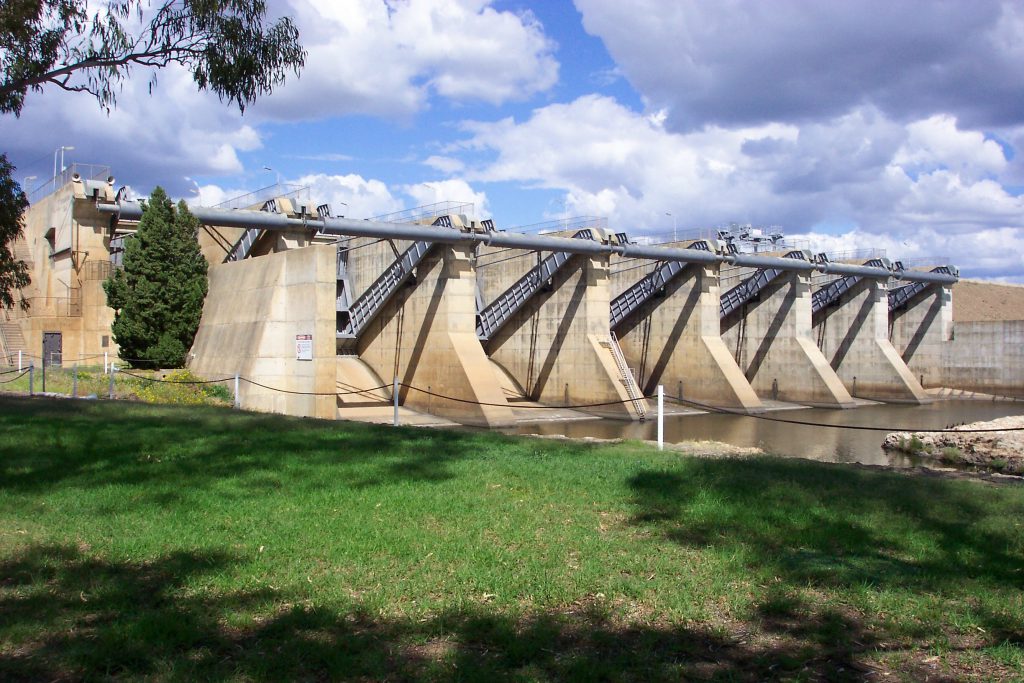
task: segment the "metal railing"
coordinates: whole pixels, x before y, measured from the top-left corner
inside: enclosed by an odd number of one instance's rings
[[[34,317],[80,317],[82,313],[82,304],[80,295],[69,297],[27,297],[29,307],[28,314]]]
[[[391,223],[413,223],[442,216],[459,215],[457,214],[473,215],[475,207],[473,203],[449,201],[444,201],[372,217],[367,220]]]
[[[82,272],[82,279],[88,281],[105,280],[111,276],[115,269],[115,264],[110,261],[90,260],[84,264]]]
[[[533,224],[509,228],[508,232],[521,233],[533,233],[542,234],[592,228],[608,230],[608,221],[607,217],[585,216],[569,217],[563,219],[551,220]]]
[[[71,181],[74,175],[78,174],[81,178],[91,180],[105,180],[111,176],[111,170],[109,166],[96,164],[72,163],[52,178],[42,182],[30,191],[25,190],[31,204],[47,196]]]
[[[307,203],[310,199],[310,187],[296,184],[277,183],[248,193],[231,198],[210,208],[233,209],[258,208],[270,199],[283,198],[305,200]]]

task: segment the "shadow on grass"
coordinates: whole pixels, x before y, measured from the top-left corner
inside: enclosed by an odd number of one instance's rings
[[[1018,521],[1024,513],[1021,498],[971,482],[947,482],[810,462],[768,458],[748,460],[691,460],[680,471],[644,471],[630,478],[636,511],[632,524],[655,530],[663,538],[683,546],[716,550],[736,558],[758,576],[778,577],[784,586],[832,589],[903,589],[914,595],[963,597],[997,591],[1012,598],[1007,606],[1020,613],[1019,589],[1024,589],[1024,546]],[[1024,622],[977,607],[976,612],[992,631],[995,642],[1024,643]]]
[[[268,474],[263,481],[269,488],[280,487],[282,472],[294,484],[310,488],[318,483],[304,474],[328,463],[339,478],[330,484],[370,487],[405,481],[439,482],[451,479],[451,465],[481,445],[504,437],[492,434],[391,427],[239,412],[224,408],[159,406],[126,402],[102,402],[0,397],[0,487],[12,491],[28,492],[48,489],[58,483],[87,487],[126,484],[165,483],[196,488],[234,476]],[[260,487],[259,477],[245,485]]]
[[[756,645],[745,641],[741,634],[669,625],[619,625],[598,607],[581,608],[558,614],[508,615],[479,606],[422,619],[386,618],[371,614],[358,604],[339,610],[304,604],[267,589],[226,595],[194,587],[205,578],[232,570],[233,558],[223,555],[178,553],[144,564],[99,560],[69,546],[37,546],[0,565],[0,614],[0,677],[4,680],[40,680],[147,677],[175,680],[319,680],[323,679],[394,680],[679,680],[688,676],[709,680],[762,680],[793,677],[815,680],[859,680],[865,672],[854,652],[871,641],[855,623],[833,613],[815,615],[793,627],[780,621],[774,638]]]

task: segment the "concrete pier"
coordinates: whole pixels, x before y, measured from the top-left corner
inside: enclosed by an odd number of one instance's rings
[[[627,367],[620,368],[616,358],[617,349],[609,329],[610,297],[607,256],[576,255],[571,257],[484,345],[488,356],[502,367],[523,390],[527,398],[554,406],[605,403],[609,404],[580,408],[585,412],[623,419],[640,419],[650,411],[645,400],[633,401],[626,382],[634,382]],[[537,255],[531,252],[520,252],[502,256],[506,261],[498,264],[493,251],[481,250],[480,259],[496,264],[486,267],[486,277],[482,278],[481,295],[485,302],[491,301],[506,287],[536,265]]]
[[[930,400],[923,388],[895,349],[888,336],[888,289],[886,280],[863,277],[855,283],[836,300],[824,306],[813,315],[814,332],[820,349],[853,397],[887,401],[921,403]]]
[[[404,386],[400,390],[400,405],[444,417],[466,424],[494,427],[512,425],[515,421],[494,369],[487,358],[475,332],[475,278],[470,247],[436,244],[417,267],[414,280],[402,287],[384,307],[357,342],[358,357],[388,383],[396,376]],[[388,252],[375,253],[367,249],[364,255],[354,249],[347,266],[355,281],[364,283],[381,270],[360,266],[362,259],[368,266]]]
[[[854,400],[813,340],[810,275],[802,272],[788,271],[778,276],[761,291],[758,296],[721,320],[722,337],[748,380],[760,397],[826,407],[853,407]],[[751,274],[745,271],[741,277]]]
[[[933,284],[899,308],[889,312],[889,337],[896,350],[924,388],[944,386],[943,380],[944,347],[953,337],[952,304],[952,287],[944,285]]]
[[[318,246],[265,255],[260,258],[210,266],[209,290],[188,366],[195,373],[211,379],[232,378],[237,372],[241,377],[252,378],[264,386],[246,383],[241,386],[241,404],[244,409],[333,419],[336,415],[335,383],[336,357],[333,323],[335,252],[333,246]],[[309,334],[312,348],[308,358],[298,359],[295,339]]]
[[[720,336],[718,265],[689,264],[658,293],[638,307],[615,327],[622,350],[644,393],[650,396],[659,384],[664,385],[667,394],[706,404],[752,411],[762,409],[763,405]],[[613,262],[612,290],[616,297],[661,264],[641,260],[639,269],[635,260],[616,258]]]

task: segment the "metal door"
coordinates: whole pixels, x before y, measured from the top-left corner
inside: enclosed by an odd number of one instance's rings
[[[61,366],[62,362],[62,333],[58,332],[43,332],[43,362],[44,366],[49,365]]]

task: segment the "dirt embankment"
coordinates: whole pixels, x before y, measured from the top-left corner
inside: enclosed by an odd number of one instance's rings
[[[1024,320],[1024,286],[963,279],[953,287],[953,322],[993,321]]]
[[[951,432],[901,432],[888,434],[883,443],[883,448],[908,452],[924,457],[931,457],[953,465],[970,465],[989,471],[1024,476],[1024,416],[1010,416],[986,422],[978,422],[957,427]],[[976,431],[992,429],[1000,431]]]

